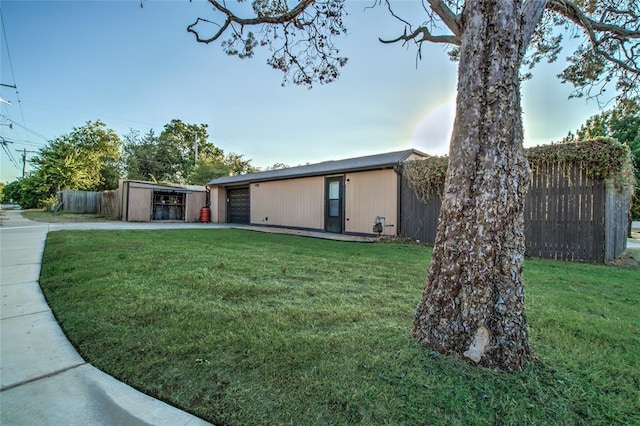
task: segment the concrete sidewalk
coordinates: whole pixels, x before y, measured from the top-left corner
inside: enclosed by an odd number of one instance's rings
[[[205,425],[210,424],[198,418],[141,393],[86,363],[66,338],[46,302],[38,284],[42,256],[47,233],[51,230],[64,229],[153,229],[155,224],[92,223],[66,224],[45,224],[26,220],[16,211],[4,211],[0,233],[0,340],[0,425]],[[178,224],[202,228],[203,224]]]
[[[633,221],[632,224],[632,233],[635,238],[629,238],[627,241],[627,248],[637,249],[640,248],[640,238],[637,237],[640,233],[640,221]]]

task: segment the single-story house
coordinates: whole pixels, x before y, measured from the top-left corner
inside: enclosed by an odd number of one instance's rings
[[[167,221],[174,222],[198,222],[201,208],[206,206],[207,200],[207,190],[204,186],[165,184],[132,180],[121,180],[119,183],[120,209],[122,221],[137,222]]]
[[[210,192],[211,221],[218,223],[241,223],[265,226],[273,226],[351,234],[370,234],[399,235],[401,176],[401,165],[406,161],[422,158],[427,154],[411,149],[401,151],[294,167],[215,179],[206,185]],[[375,222],[379,224],[378,229],[374,229]]]

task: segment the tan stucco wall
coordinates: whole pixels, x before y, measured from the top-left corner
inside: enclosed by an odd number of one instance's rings
[[[216,187],[210,187],[210,198],[211,220],[212,223],[226,223],[226,190],[222,187],[214,186]]]
[[[372,227],[376,216],[386,217],[386,225],[394,225],[384,228],[384,235],[396,235],[398,227],[397,219],[398,205],[398,176],[393,169],[352,173],[345,174],[345,232],[358,233],[372,233]]]
[[[120,202],[119,206],[120,210],[120,219],[125,222],[126,219],[126,213],[128,206],[127,191],[128,187],[128,183],[120,179],[118,188],[119,192]]]
[[[198,222],[200,217],[200,208],[205,207],[206,201],[206,192],[191,192],[186,194],[185,217],[185,222]]]
[[[208,187],[210,192],[210,203],[211,217],[210,219],[212,223],[220,223],[219,217],[218,204],[218,196],[220,189],[219,187]]]
[[[127,207],[128,211],[128,217],[125,215],[125,219],[132,222],[150,222],[151,216],[152,190],[145,188],[135,188],[130,186],[128,189],[128,203]]]
[[[324,223],[324,177],[311,177],[305,178],[258,183],[250,185],[251,197],[251,223],[317,229],[323,229]]]
[[[403,161],[403,163],[406,162],[410,161],[423,159],[425,158],[424,156],[419,154],[413,153]]]

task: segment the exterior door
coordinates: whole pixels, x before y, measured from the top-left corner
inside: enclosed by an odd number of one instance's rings
[[[344,181],[344,177],[331,177],[326,179],[325,214],[325,231],[335,233],[342,233],[344,225],[344,202],[343,204]]]
[[[243,188],[227,189],[227,223],[233,223],[246,224],[250,223],[250,192],[248,187]]]
[[[152,220],[157,221],[184,221],[185,199],[185,194],[181,193],[165,191],[153,191]]]

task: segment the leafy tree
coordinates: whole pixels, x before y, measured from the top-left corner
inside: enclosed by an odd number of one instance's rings
[[[20,178],[8,184],[5,188],[3,194],[3,202],[14,202],[24,209],[31,209],[45,206],[44,205],[44,201],[53,196],[48,187],[44,186],[41,180],[37,175],[32,174],[24,178]]]
[[[153,130],[141,137],[138,131],[131,131],[125,138],[124,151],[125,163],[124,167],[127,177],[131,179],[185,183],[196,167],[195,155],[197,146],[198,158],[209,162],[222,161],[224,153],[212,143],[207,141],[208,135],[206,124],[195,125],[185,123],[178,119],[174,119],[170,123],[165,125],[160,135],[156,136]]]
[[[577,130],[575,135],[571,132],[564,138],[564,142],[584,140],[601,136],[608,136],[628,145],[632,153],[634,164],[636,183],[636,187],[635,196],[633,202],[632,213],[633,219],[640,219],[640,103],[636,100],[627,100],[619,103],[613,108],[600,114],[595,115],[591,117]]]
[[[51,199],[56,194],[56,190],[51,188],[44,179],[45,176],[35,173],[24,178],[20,179],[20,191],[18,200],[18,204],[24,209],[44,208],[47,201]]]
[[[16,202],[19,200],[20,194],[20,184],[19,180],[16,180],[4,185],[2,192],[2,203],[9,203],[13,201]]]
[[[457,106],[439,225],[426,285],[414,319],[414,334],[425,347],[443,353],[454,353],[474,363],[509,370],[520,370],[531,361],[521,272],[524,258],[523,209],[529,178],[529,170],[522,146],[523,139],[520,80],[527,75],[520,68],[533,66],[542,59],[554,60],[559,52],[563,34],[570,30],[587,36],[568,60],[568,67],[558,76],[575,87],[574,96],[598,96],[614,83],[620,97],[638,98],[640,39],[640,7],[636,1],[592,0],[425,0],[423,15],[404,18],[395,13],[392,0],[376,0],[376,4],[385,6],[406,27],[400,36],[387,42],[415,43],[419,53],[423,42],[449,45],[451,57],[459,61]],[[222,46],[226,53],[244,58],[252,56],[257,47],[266,46],[272,53],[267,64],[284,73],[284,81],[308,86],[334,81],[347,61],[333,42],[333,37],[347,33],[343,22],[345,0],[253,0],[250,13],[243,3],[209,0],[215,17],[199,18],[187,28],[202,43],[211,43],[228,34]]]
[[[188,183],[193,184],[203,185],[218,177],[235,175],[255,172],[259,170],[250,164],[251,160],[246,160],[242,154],[231,153],[221,158],[214,158],[208,157],[199,159],[197,165],[193,170],[188,179]]]
[[[124,153],[124,167],[127,178],[147,181],[164,182],[185,183],[185,161],[181,147],[169,138],[161,138],[155,135],[155,131],[151,130],[142,137],[135,130],[125,136]]]
[[[256,170],[242,155],[231,153],[225,156],[224,151],[208,141],[207,124],[196,125],[185,123],[178,119],[174,119],[166,125],[160,135],[156,136],[152,129],[141,138],[139,132],[133,130],[125,136],[124,152],[125,162],[124,168],[128,179],[132,179],[197,184],[204,184],[217,177],[233,174],[247,173]],[[198,150],[198,160],[195,164],[195,151],[196,143]]]
[[[78,128],[74,128],[67,138],[70,143],[74,147],[84,156],[84,165],[86,169],[95,168],[100,175],[92,182],[83,183],[88,189],[97,191],[114,189],[118,187],[118,181],[121,176],[120,164],[121,158],[121,148],[122,144],[120,138],[112,129],[108,129],[102,121],[98,120],[96,121],[89,121],[83,126]]]
[[[251,165],[251,160],[245,159],[243,155],[235,153],[228,153],[224,158],[224,163],[229,167],[230,175],[236,175],[256,172],[260,170],[259,169]]]
[[[89,121],[84,126],[73,129],[69,134],[61,136],[49,142],[49,144],[38,151],[37,155],[30,160],[35,166],[35,170],[27,177],[19,180],[20,190],[19,204],[24,208],[31,208],[38,207],[43,200],[53,196],[62,189],[73,189],[95,191],[117,188],[120,173],[119,169],[120,149],[121,142],[119,137],[112,129],[107,129],[104,123],[99,121]]]
[[[39,151],[38,155],[31,160],[37,167],[36,175],[41,178],[41,183],[47,187],[50,194],[63,189],[75,189],[86,190],[93,189],[101,184],[100,168],[88,167],[88,164],[97,164],[99,160],[99,154],[92,151],[87,151],[76,145],[66,136],[55,140]]]
[[[157,139],[152,129],[141,138],[139,131],[132,130],[123,137],[124,141],[123,146],[123,167],[125,175],[128,179],[139,180],[155,180],[150,177],[161,176],[167,174],[165,165],[169,164],[166,160],[162,161],[157,155],[156,143]]]
[[[265,168],[265,171],[276,170],[285,169],[291,167],[285,163],[277,162],[272,165]]]
[[[218,159],[214,160],[207,158],[199,159],[197,165],[192,171],[188,179],[190,184],[200,185],[204,185],[214,179],[219,177],[232,175],[230,167],[222,161]]]
[[[128,179],[146,180],[156,182],[165,182],[184,183],[186,178],[184,168],[187,163],[183,156],[181,147],[171,138],[159,138],[152,129],[141,137],[138,131],[132,131],[125,136],[124,151],[124,168]]]
[[[159,145],[169,152],[173,150],[177,150],[181,160],[178,166],[178,173],[185,178],[189,175],[196,164],[195,156],[197,151],[198,158],[206,158],[212,160],[220,160],[224,152],[212,143],[207,141],[208,135],[207,129],[208,125],[204,124],[197,125],[193,124],[187,124],[178,119],[173,119],[170,123],[166,124],[159,137]]]

